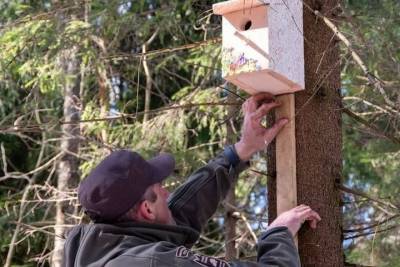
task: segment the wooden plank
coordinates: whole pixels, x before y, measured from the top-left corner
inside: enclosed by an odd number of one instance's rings
[[[269,34],[270,44],[269,51],[273,64],[272,69],[278,73],[282,74],[305,89],[304,52],[303,21],[303,4],[301,0],[271,0],[270,4],[269,23]],[[276,167],[277,177],[276,181],[277,213],[278,215],[296,206],[297,206],[296,150],[295,125],[295,94],[286,94],[278,97],[278,101],[282,102],[282,106],[276,110],[276,119],[284,117],[288,118],[289,122],[277,137],[276,142]],[[297,237],[295,241],[297,246]]]
[[[245,13],[245,10],[255,8],[262,5],[267,5],[269,1],[253,0],[249,1],[243,0],[229,0],[231,1],[218,2],[220,3],[213,4],[213,13],[219,15],[225,15],[225,14],[234,12],[239,10],[243,10]]]
[[[289,122],[282,130],[276,138],[276,159],[277,181],[277,211],[278,215],[285,211],[297,206],[297,191],[296,168],[296,151],[295,128],[295,99],[294,94],[288,94],[277,97],[277,100],[281,102],[282,106],[276,109],[276,118],[278,119],[284,117],[288,118]]]
[[[303,6],[301,0],[270,0],[269,26],[270,52],[273,63],[272,69],[284,75],[289,79],[297,83],[303,88],[305,87],[304,64],[303,14]],[[297,206],[296,154],[295,125],[295,98],[294,94],[278,96],[278,100],[284,104],[276,110],[276,119],[283,117],[289,118],[289,122],[277,137],[276,142],[277,200],[277,213],[278,215],[285,211]]]

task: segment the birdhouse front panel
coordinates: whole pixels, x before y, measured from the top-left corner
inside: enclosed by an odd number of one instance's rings
[[[215,13],[223,16],[222,21],[222,74],[224,78],[251,94],[259,92],[268,92],[276,95],[293,92],[302,89],[301,86],[290,80],[282,73],[276,72],[275,69],[277,62],[270,54],[271,42],[270,38],[269,17],[270,12],[269,6],[262,1],[255,0],[251,1],[239,0],[231,0],[212,5]]]
[[[249,72],[258,71],[269,67],[268,48],[267,7],[265,6],[259,6],[259,7],[252,9],[250,14],[250,9],[244,10],[240,10],[226,14],[223,18],[222,26],[223,28],[222,55],[222,68],[224,76],[230,76],[245,72]]]

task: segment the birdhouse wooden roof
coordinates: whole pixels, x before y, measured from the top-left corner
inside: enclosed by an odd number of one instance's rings
[[[255,8],[259,6],[268,4],[270,2],[268,1],[250,0],[244,1],[246,0],[232,0],[230,1],[226,1],[214,4],[213,7],[213,13],[217,15],[222,15],[240,10],[243,10]]]

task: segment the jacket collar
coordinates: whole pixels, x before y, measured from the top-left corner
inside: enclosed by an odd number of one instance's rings
[[[170,225],[156,224],[141,222],[120,222],[122,223],[108,224],[103,224],[95,223],[97,229],[97,227],[101,228],[102,232],[105,233],[121,234],[139,238],[146,242],[154,242],[165,241],[170,242],[178,246],[182,245],[187,247],[191,247],[196,242],[199,237],[199,232],[189,227],[180,225]]]

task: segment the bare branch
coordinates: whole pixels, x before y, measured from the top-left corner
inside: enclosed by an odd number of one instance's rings
[[[398,207],[391,203],[387,202],[381,200],[370,196],[363,192],[353,189],[346,187],[345,186],[341,184],[337,184],[336,186],[342,191],[348,193],[366,198],[372,201],[397,210],[399,209]]]
[[[373,125],[361,117],[354,113],[349,109],[344,107],[343,112],[353,119],[362,124],[373,130],[375,132],[383,136],[389,140],[397,144],[400,144],[400,139],[394,136],[384,132],[380,129],[374,125]]]
[[[385,224],[399,217],[400,217],[400,214],[396,214],[383,220],[378,222],[376,222],[365,227],[356,228],[350,229],[345,229],[341,232],[345,233],[360,232],[374,228],[383,224]]]
[[[148,65],[148,58],[146,54],[148,46],[151,44],[156,37],[159,31],[159,27],[157,29],[147,41],[142,45],[142,49],[143,57],[142,62],[146,78],[145,98],[145,102],[143,122],[146,122],[148,119],[148,115],[149,115],[148,111],[150,110],[151,97],[152,85],[153,83],[152,74]]]
[[[325,23],[336,35],[346,46],[349,50],[352,56],[355,61],[360,67],[369,81],[369,83],[373,85],[383,97],[387,104],[396,110],[396,104],[390,100],[383,87],[383,82],[375,77],[368,69],[366,65],[358,54],[353,47],[349,40],[340,32],[335,24],[331,22],[332,21],[322,14],[317,10],[312,10],[316,16],[320,17]]]
[[[358,234],[352,236],[344,237],[344,240],[355,239],[355,238],[364,237],[370,235],[374,235],[378,233],[381,233],[389,231],[399,227],[400,225],[396,225],[380,230],[376,231],[372,231],[364,233]]]
[[[130,58],[142,58],[144,55],[149,56],[154,56],[178,51],[185,50],[202,47],[203,46],[207,46],[211,44],[221,43],[221,38],[215,38],[206,41],[198,42],[193,43],[171,48],[167,48],[154,50],[144,53],[131,54],[123,53],[115,55],[104,57],[104,59],[116,61],[114,60],[122,60]]]
[[[90,122],[109,121],[130,119],[135,119],[139,116],[144,114],[146,112],[136,112],[138,113],[131,114],[123,113],[119,116],[81,120],[72,122],[68,121],[50,122],[39,124],[34,124],[24,125],[19,128],[18,131],[29,132],[37,132],[46,131],[46,129],[40,127],[53,127],[56,125],[69,124],[92,123]],[[242,102],[232,102],[234,103],[226,102],[206,102],[204,103],[190,103],[181,105],[173,104],[169,106],[151,110],[147,113],[157,113],[164,112],[169,110],[184,109],[189,109],[204,106],[238,106],[242,105]],[[6,125],[0,128],[0,133],[8,133],[17,131],[11,125]]]

